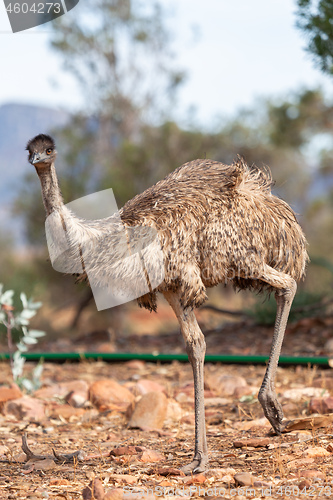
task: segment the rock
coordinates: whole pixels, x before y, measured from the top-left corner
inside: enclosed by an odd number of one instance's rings
[[[210,469],[205,472],[206,477],[209,478],[213,477],[220,480],[221,479],[225,476],[228,475],[233,475],[233,477],[236,473],[236,470],[232,468],[228,467],[226,468],[214,469]],[[232,477],[232,482],[234,482],[234,480]]]
[[[124,495],[123,490],[124,489],[116,488],[112,488],[114,489],[109,490],[106,492],[104,497],[103,500],[122,500]]]
[[[119,403],[124,403],[126,404],[132,402],[135,398],[133,394],[126,388],[122,386],[114,380],[110,379],[103,379],[93,383],[89,389],[89,398],[92,403],[100,409],[107,409],[110,404]]]
[[[207,480],[206,476],[200,473],[195,475],[194,475],[185,481],[186,486],[187,485],[198,484],[202,484],[206,482]]]
[[[82,395],[82,394],[74,392],[71,392],[66,398],[67,403],[71,406],[75,408],[80,408],[84,406],[87,400],[87,398]]]
[[[301,481],[298,486],[300,490],[302,490],[306,491],[307,489],[311,487],[311,483],[310,481],[305,479],[306,480]],[[305,487],[305,490],[304,489]]]
[[[185,415],[180,419],[180,423],[184,424],[195,425],[195,417],[194,413],[186,415]]]
[[[126,368],[127,367],[134,370],[138,370],[140,371],[144,369],[146,364],[145,361],[139,360],[132,360],[125,363]]]
[[[322,427],[327,427],[331,425],[333,421],[333,413],[328,415],[318,416],[304,417],[292,420],[286,423],[283,428],[283,432],[287,432],[299,430],[306,430],[308,429],[312,431],[315,429]]]
[[[143,451],[139,456],[138,454],[138,459],[142,462],[147,463],[160,461],[165,459],[165,455],[157,451],[149,449]]]
[[[111,474],[109,478],[119,483],[133,484],[137,483],[138,479],[137,477],[127,474]]]
[[[163,392],[151,392],[144,395],[136,404],[132,415],[129,422],[129,428],[143,428],[162,429],[166,416],[168,403],[167,398]]]
[[[223,476],[219,479],[222,483],[224,483],[230,485],[231,485],[235,484],[235,480],[232,474],[227,474]]]
[[[85,414],[85,410],[81,408],[75,408],[68,405],[58,405],[51,410],[50,413],[51,418],[57,418],[61,417],[67,420],[74,416],[79,417],[80,417]]]
[[[305,450],[302,454],[303,457],[308,458],[312,458],[329,456],[331,455],[326,449],[322,447],[317,446],[315,447],[311,447]]]
[[[157,474],[161,476],[185,476],[184,472],[180,471],[182,470],[180,469],[169,467],[162,467],[160,468],[155,468],[150,470],[149,473],[153,474]]]
[[[115,456],[132,455],[136,455],[141,452],[144,451],[144,448],[137,446],[119,446],[121,447],[117,447],[112,450],[111,449],[110,455]]]
[[[253,428],[254,427],[271,427],[269,421],[265,418],[260,418],[262,419],[257,419],[250,421],[245,421],[235,422],[234,425],[235,428],[241,430],[249,430]]]
[[[50,487],[51,486],[55,486],[70,485],[71,483],[67,479],[63,478],[51,478],[49,482]]]
[[[324,345],[324,351],[329,352],[327,353],[332,353],[333,351],[333,338],[329,338],[331,339],[328,339]]]
[[[249,486],[253,485],[254,481],[254,480],[253,476],[249,473],[248,472],[244,472],[242,473],[238,473],[234,475],[234,479],[237,486]]]
[[[308,479],[314,479],[316,478],[321,479],[325,479],[326,477],[324,473],[320,471],[312,469],[307,469],[309,470],[304,470],[299,472],[299,477],[302,477]]]
[[[298,469],[303,466],[308,466],[308,465],[313,463],[314,462],[314,458],[301,458],[299,459],[291,460],[286,463],[288,464],[286,464],[288,468],[296,468]]]
[[[12,400],[20,398],[24,395],[16,384],[13,384],[9,387],[1,386],[0,389],[0,407],[6,402],[10,400]]]
[[[254,438],[250,439],[245,439],[234,441],[233,445],[237,448],[250,447],[255,447],[253,448],[261,447],[265,447],[272,441],[268,438]]]
[[[189,403],[193,402],[193,396],[189,396],[185,393],[183,392],[179,392],[176,396],[175,398],[177,402],[182,403]]]
[[[165,392],[165,387],[158,383],[150,380],[145,379],[141,379],[136,384],[134,389],[136,390],[137,394],[142,395],[146,394],[150,392]]]
[[[247,388],[248,385],[244,377],[239,376],[227,375],[222,375],[216,379],[215,383],[213,387],[216,392],[221,396],[235,396],[235,391],[239,391],[241,387],[242,388]]]
[[[168,420],[179,421],[182,417],[184,413],[184,411],[176,400],[172,399],[168,399],[168,403],[167,410],[166,419]]]
[[[282,405],[283,411],[285,417],[290,416],[295,416],[299,415],[299,405],[290,401],[288,401]]]
[[[323,395],[323,390],[322,388],[314,387],[306,387],[304,388],[296,388],[288,390],[283,393],[283,397],[286,399],[294,400],[292,401],[295,402],[301,401],[302,398],[308,398],[325,396],[329,396],[329,394],[327,390]]]
[[[333,413],[333,397],[329,396],[330,397],[317,397],[313,398],[310,400],[309,409],[310,413],[315,413],[322,414]]]
[[[331,375],[323,374],[322,373],[321,377],[314,379],[312,383],[313,387],[319,387],[323,389],[332,390],[333,390],[333,378]],[[333,344],[333,339],[330,339],[332,342]]]
[[[23,396],[23,397],[13,400],[6,402],[4,408],[4,413],[14,415],[17,419],[22,420],[29,420],[40,421],[45,417],[44,406],[41,402],[36,399],[29,396]]]
[[[48,470],[53,469],[57,467],[53,459],[51,458],[44,458],[46,459],[38,460],[31,460],[27,462],[25,467],[27,467],[31,465],[33,466],[34,470]]]
[[[116,352],[116,347],[113,345],[108,341],[106,342],[101,342],[97,343],[95,348],[95,352],[104,353],[112,353]]]
[[[212,397],[208,398],[205,398],[205,408],[214,407],[218,407],[227,405],[231,403],[232,402],[231,399],[219,397]]]
[[[78,394],[82,396],[86,402],[88,398],[88,389],[89,387],[87,382],[79,379],[80,380],[74,380],[43,387],[34,392],[34,397],[41,399],[63,398],[67,398],[71,394]]]
[[[83,500],[104,500],[104,494],[105,494],[103,486],[101,481],[97,478],[95,478],[95,479],[91,481],[87,487],[83,490],[82,494]]]

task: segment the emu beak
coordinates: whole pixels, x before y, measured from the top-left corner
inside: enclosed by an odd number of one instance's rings
[[[40,154],[38,153],[33,153],[32,157],[30,158],[29,162],[33,165],[39,162],[40,158]]]

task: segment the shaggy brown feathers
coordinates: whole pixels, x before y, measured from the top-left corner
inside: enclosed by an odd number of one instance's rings
[[[199,307],[206,299],[206,288],[222,283],[232,283],[237,289],[272,290],[272,286],[262,280],[265,264],[292,277],[298,282],[304,275],[307,260],[306,239],[293,211],[285,202],[271,193],[272,180],[269,169],[262,170],[255,166],[250,167],[240,157],[230,166],[210,160],[195,160],[182,165],[164,179],[126,203],[120,212],[121,218],[125,225],[148,225],[156,228],[165,257],[165,281],[156,291],[181,289],[183,307]],[[156,292],[140,297],[139,304],[151,310],[156,310]]]

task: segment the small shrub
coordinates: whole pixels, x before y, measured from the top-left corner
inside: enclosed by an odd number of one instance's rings
[[[28,300],[25,294],[21,292],[20,297],[23,307],[20,312],[15,312],[13,305],[14,290],[3,291],[3,285],[0,283],[0,321],[5,327],[7,331],[7,337],[12,373],[14,381],[22,388],[30,392],[40,387],[40,380],[43,368],[42,362],[39,362],[32,372],[31,378],[23,377],[23,370],[26,359],[23,354],[28,350],[29,345],[36,344],[39,338],[45,335],[45,332],[28,328],[30,320],[41,306],[42,302],[35,302],[31,299]],[[16,345],[16,349],[13,354],[12,329],[20,330],[23,334]]]

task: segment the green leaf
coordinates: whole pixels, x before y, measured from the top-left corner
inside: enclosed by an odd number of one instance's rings
[[[23,372],[23,368],[26,360],[18,351],[16,351],[13,356],[13,362],[12,371],[13,377],[15,381],[21,376]]]
[[[14,323],[15,321],[15,325],[19,326],[21,325],[28,326],[29,324],[29,320],[22,317],[20,316],[22,315],[17,315],[15,318]]]
[[[41,307],[42,306],[42,302],[33,302],[33,301],[31,298],[28,302],[28,308],[31,309],[37,309]]]
[[[24,336],[21,340],[21,342],[23,342],[28,345],[36,344],[38,342],[37,339],[34,338],[29,336]]]
[[[0,303],[6,305],[12,306],[13,302],[12,298],[14,294],[14,290],[7,290],[7,291],[3,293],[0,299]]]
[[[30,329],[28,335],[29,333],[29,336],[36,338],[42,337],[46,335],[47,334],[43,331],[32,329]]]
[[[43,371],[44,365],[43,367],[43,362],[41,359],[33,371],[33,378],[34,384],[36,388],[40,387],[41,383],[41,381],[40,379]]]
[[[26,294],[22,292],[20,295],[20,298],[24,309],[28,308],[28,303],[27,299]]]
[[[28,309],[24,309],[20,314],[20,317],[25,319],[29,319],[36,315],[36,311]]]
[[[28,349],[26,345],[21,342],[23,341],[20,341],[20,342],[16,344],[16,346],[18,350],[19,354],[21,352],[26,352]],[[16,354],[15,352],[14,356]]]
[[[30,380],[26,378],[22,378],[20,382],[21,383],[20,385],[29,392],[32,392],[34,389],[34,385]]]

